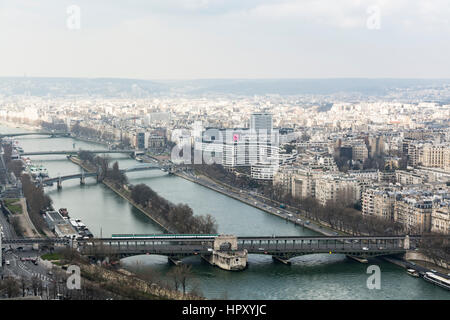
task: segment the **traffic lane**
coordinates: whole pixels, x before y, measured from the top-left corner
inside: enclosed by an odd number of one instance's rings
[[[16,235],[15,231],[12,227],[7,220],[7,219],[3,213],[0,213],[0,225],[2,226],[5,238],[14,238]]]
[[[8,261],[9,265],[4,264],[4,268],[8,275],[13,275],[17,277],[21,277],[30,278],[36,276],[42,280],[47,284],[52,280],[52,276],[47,272],[49,271],[43,264],[39,263],[40,259],[38,252],[19,252],[10,252],[5,253],[5,262]],[[37,259],[39,265],[35,265],[32,261],[22,261],[22,258],[32,258]]]

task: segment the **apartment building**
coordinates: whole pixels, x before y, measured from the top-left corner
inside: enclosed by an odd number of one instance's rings
[[[433,208],[433,210],[431,216],[431,231],[434,232],[446,234],[450,234],[450,203],[444,203],[437,207]]]
[[[397,170],[395,172],[395,181],[403,185],[416,185],[424,183],[424,181],[423,177],[411,171]]]
[[[442,145],[444,144],[438,145],[427,144],[422,147],[420,162],[422,166],[446,169],[450,168],[450,145]]]
[[[366,145],[364,144],[366,143],[360,143],[356,144],[356,142],[352,147],[352,160],[363,162],[368,158],[368,150]]]
[[[360,201],[360,187],[358,183],[357,179],[337,174],[326,174],[316,179],[315,184],[315,197],[321,205],[326,205],[328,201],[333,203],[341,201],[347,204],[352,204],[356,203]]]
[[[291,193],[293,197],[298,199],[310,197],[315,197],[316,191],[316,179],[321,176],[324,172],[320,170],[314,170],[310,168],[305,167],[297,170],[292,176],[291,181]]]
[[[362,214],[368,216],[374,216],[384,218],[390,220],[394,220],[394,210],[396,197],[396,193],[391,189],[378,189],[372,188],[364,191],[362,195],[361,203],[362,209]]]
[[[429,232],[431,229],[431,217],[433,210],[433,199],[430,197],[424,197],[420,195],[407,195],[409,196],[402,197],[395,202],[394,215],[394,220],[399,222],[404,225],[405,228],[408,232],[419,233]]]

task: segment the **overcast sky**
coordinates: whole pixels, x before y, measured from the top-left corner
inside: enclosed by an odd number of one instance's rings
[[[450,78],[450,5],[448,0],[210,0],[86,0],[0,0],[0,76],[103,77],[154,79],[235,78],[316,78],[347,77]],[[78,30],[77,7],[80,11]]]

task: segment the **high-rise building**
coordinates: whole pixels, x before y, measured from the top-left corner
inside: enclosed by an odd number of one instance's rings
[[[250,119],[250,130],[258,133],[262,131],[262,132],[266,131],[268,135],[272,133],[273,125],[273,121],[272,114],[268,113],[252,113]]]

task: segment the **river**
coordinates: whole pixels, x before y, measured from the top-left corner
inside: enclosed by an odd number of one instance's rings
[[[183,260],[193,265],[193,277],[190,281],[190,286],[196,288],[206,297],[212,299],[450,299],[450,293],[423,280],[408,276],[404,269],[378,259],[370,259],[369,264],[377,264],[381,270],[381,289],[368,289],[366,284],[369,276],[366,272],[368,266],[348,259],[342,255],[316,254],[292,259],[292,265],[288,266],[272,262],[271,256],[259,255],[249,255],[249,268],[241,272],[229,272],[210,266],[198,257],[190,257]],[[165,198],[175,203],[186,203],[193,209],[195,214],[212,214],[219,224],[219,232],[240,235],[314,235],[312,231],[295,226],[283,220],[204,187],[176,176],[171,176],[159,170],[127,173],[131,184],[145,183]],[[94,178],[86,178],[86,185],[80,185],[78,180],[63,181],[61,191],[55,187],[46,187],[46,192],[53,200],[55,208],[68,208],[71,217],[81,219],[89,228],[94,235],[106,237],[114,233],[162,233],[161,229],[143,214],[102,184],[97,184]],[[95,143],[81,141],[70,138],[51,138],[39,136],[26,136],[15,138],[26,151],[84,149],[97,149],[105,147]],[[32,161],[41,163],[48,169],[50,177],[79,172],[80,168],[62,156],[31,156]],[[131,269],[138,267],[152,269],[163,277],[171,267],[164,256],[139,256],[122,259],[123,265]],[[125,155],[111,155],[112,161],[118,161],[121,169],[134,166],[137,162]],[[23,132],[25,129],[0,125],[0,132]]]

